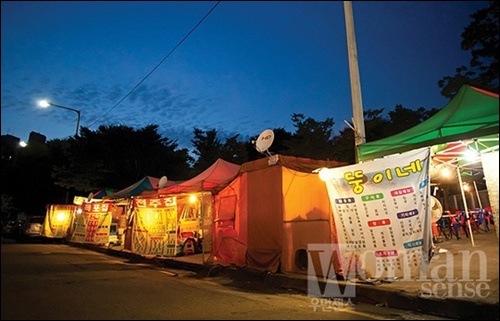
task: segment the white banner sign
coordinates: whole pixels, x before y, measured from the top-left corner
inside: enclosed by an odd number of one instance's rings
[[[333,210],[334,220],[337,232],[341,266],[344,276],[349,279],[406,278],[417,277],[421,271],[426,271],[429,259],[429,251],[432,246],[429,167],[430,147],[390,156],[386,158],[349,166],[321,170],[320,175],[326,183]]]

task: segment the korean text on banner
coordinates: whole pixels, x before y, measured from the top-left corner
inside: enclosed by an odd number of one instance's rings
[[[134,205],[135,211],[132,244],[132,252],[143,255],[168,256],[175,256],[177,244],[177,202],[176,197],[167,197],[165,198],[134,199]]]
[[[342,270],[345,277],[351,279],[403,278],[408,279],[414,278],[426,272],[430,258],[430,251],[432,247],[429,168],[430,148],[424,148],[364,163],[331,169],[327,169],[325,181],[332,206],[334,219],[337,229]]]
[[[113,204],[109,203],[85,203],[83,205],[83,212],[77,215],[75,222],[76,226],[71,239],[72,242],[98,244],[107,244],[109,239],[109,233],[111,221],[111,215]]]

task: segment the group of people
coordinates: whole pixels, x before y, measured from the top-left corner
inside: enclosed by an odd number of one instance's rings
[[[490,226],[495,223],[493,221],[493,216],[491,212],[491,208],[477,208],[474,210],[468,210],[468,217],[465,212],[458,210],[453,214],[449,211],[444,211],[440,219],[435,223],[437,231],[433,231],[436,239],[441,232],[448,239],[448,229],[451,232],[449,236],[452,239],[454,235],[458,240],[461,239],[460,234],[460,229],[461,227],[465,235],[468,239],[470,235],[467,221],[470,221],[471,230],[478,232],[481,227],[486,232],[490,231]]]

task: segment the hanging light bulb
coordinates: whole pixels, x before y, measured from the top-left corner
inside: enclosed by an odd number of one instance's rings
[[[478,155],[479,156],[477,151],[473,149],[469,146],[468,145],[466,149],[463,154],[463,155],[466,160],[470,162],[470,161],[474,161],[478,159]]]
[[[441,171],[441,174],[442,176],[447,178],[450,177],[450,169],[449,171],[448,167],[444,166]]]

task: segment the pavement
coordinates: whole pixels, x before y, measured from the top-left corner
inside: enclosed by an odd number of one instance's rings
[[[328,280],[320,280],[299,274],[272,273],[231,266],[226,267],[208,262],[208,253],[176,257],[148,257],[132,253],[118,246],[109,248],[70,243],[70,245],[85,246],[108,254],[127,258],[131,261],[146,262],[166,267],[189,270],[199,273],[206,277],[221,275],[237,279],[248,278],[254,282],[262,282],[269,286],[293,290],[309,295],[309,287],[312,281],[324,290],[326,286],[337,286],[341,289],[354,286],[355,296],[352,297],[352,303],[361,302],[392,308],[407,310],[453,319],[466,320],[499,320],[499,241],[494,227],[488,232],[474,232],[472,240],[462,235],[461,239],[442,239],[435,243],[435,253],[430,262],[426,276],[417,280],[376,280],[372,282],[359,282]]]

